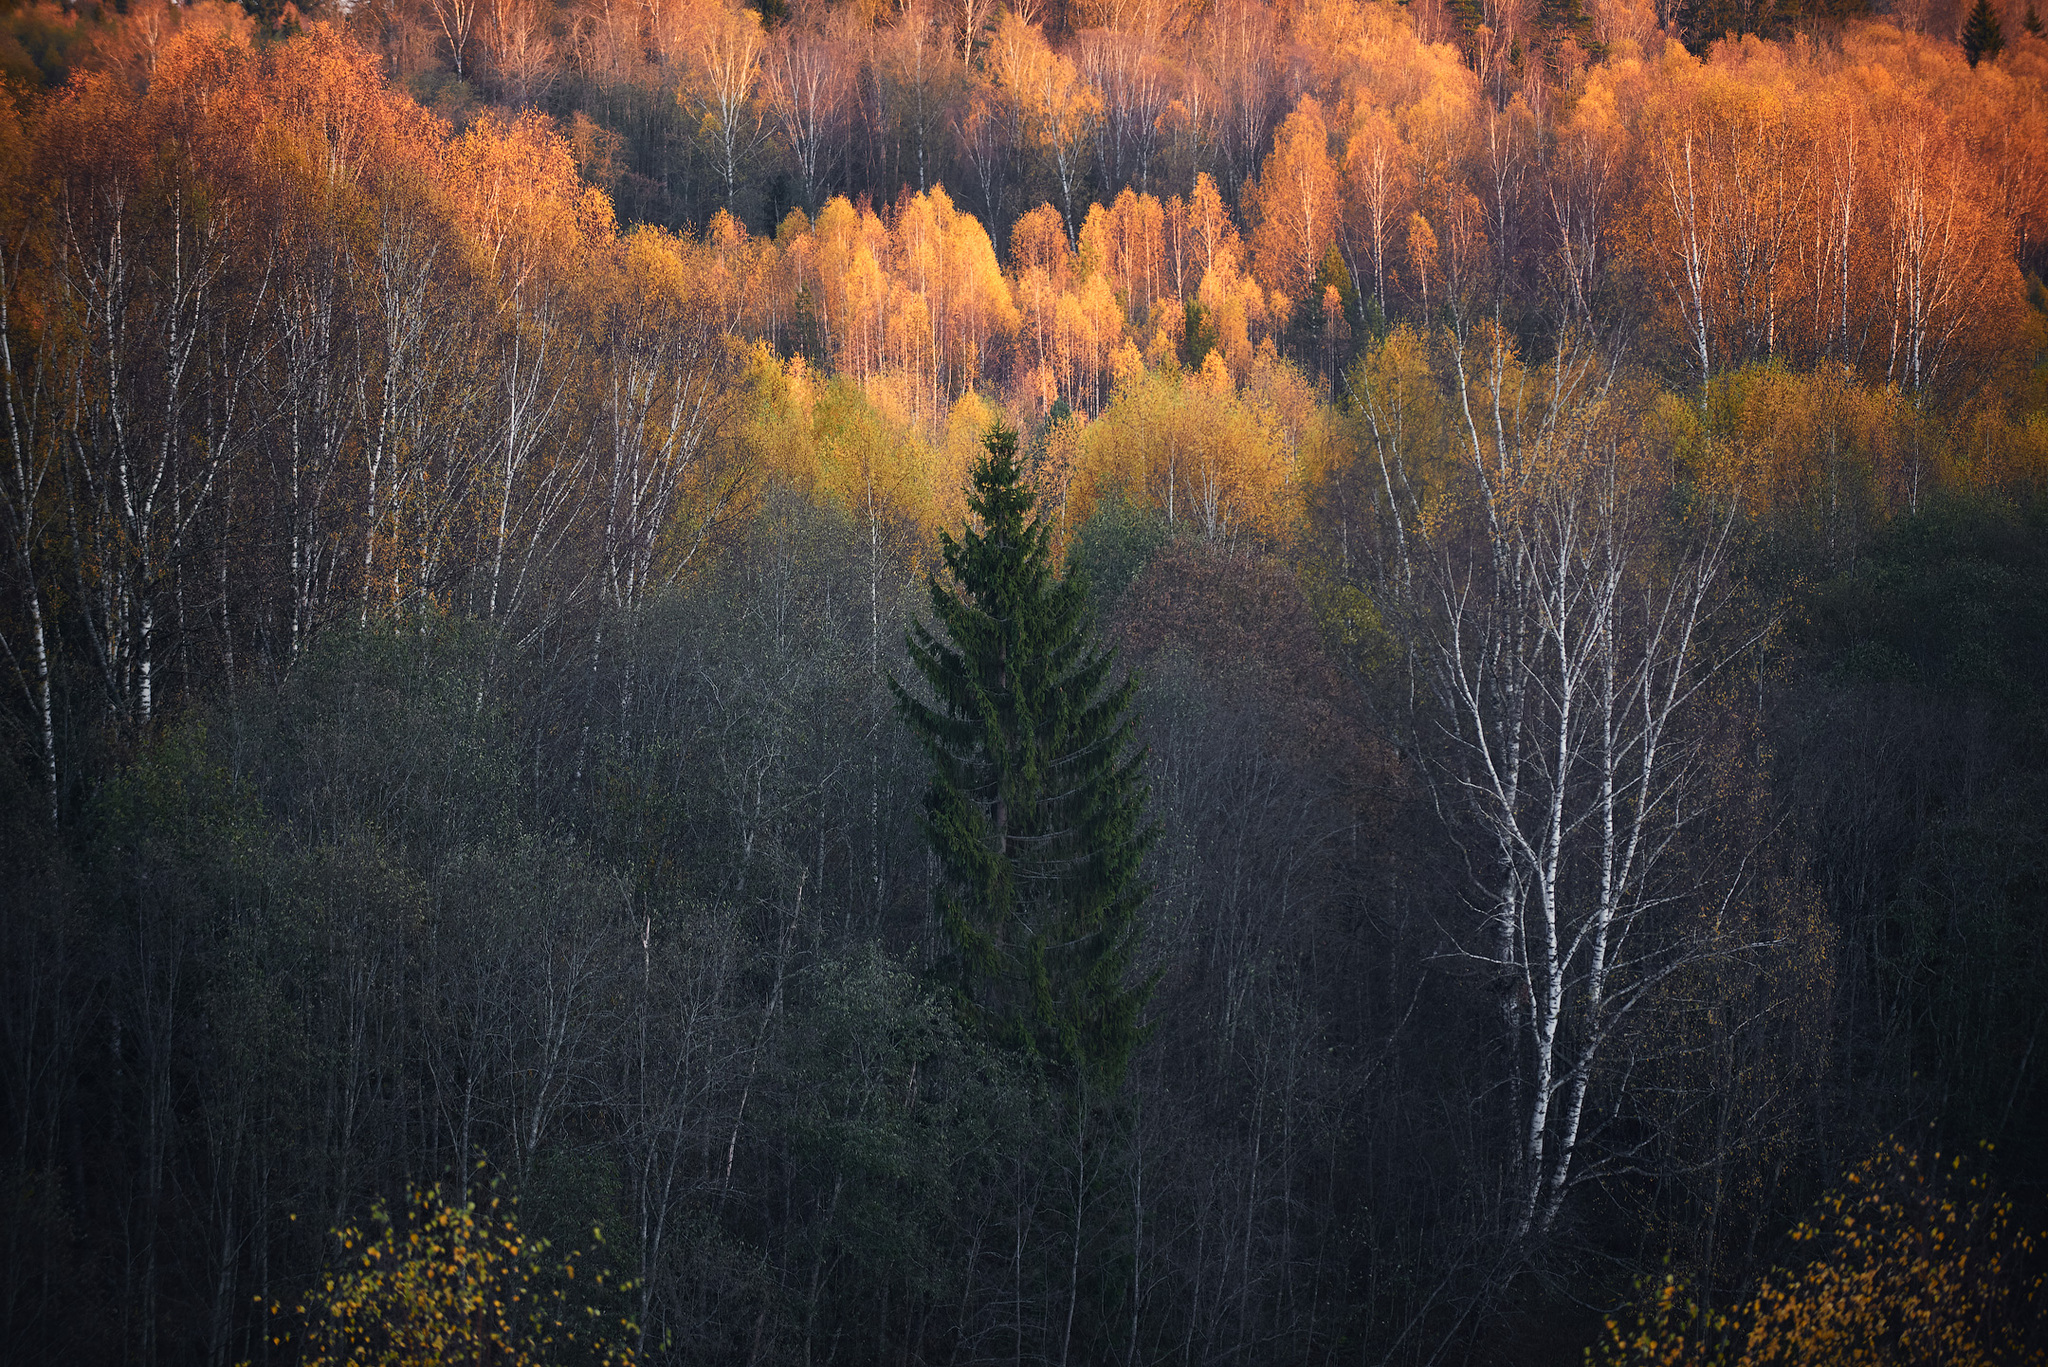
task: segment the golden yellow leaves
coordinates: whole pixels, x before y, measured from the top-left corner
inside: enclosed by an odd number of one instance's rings
[[[1275,536],[1290,524],[1297,488],[1292,433],[1280,403],[1269,401],[1283,392],[1276,374],[1265,393],[1253,391],[1241,396],[1219,357],[1212,353],[1201,373],[1184,379],[1172,373],[1146,372],[1120,388],[1116,402],[1086,429],[1078,459],[1071,517],[1082,519],[1098,499],[1116,491],[1160,510],[1171,524],[1186,525],[1209,541]]]
[[[792,223],[775,245],[785,259],[790,280],[803,300],[820,349],[838,373],[864,385],[887,372],[905,375],[911,382],[902,390],[918,421],[930,426],[943,420],[949,400],[979,383],[991,354],[1018,327],[1018,312],[985,230],[972,216],[959,211],[942,188],[906,197],[887,217],[836,196],[825,203],[814,224]]]
[[[998,411],[972,389],[955,400],[934,425],[918,421],[918,404],[925,398],[920,387],[901,374],[877,373],[862,384],[847,376],[823,376],[799,357],[783,363],[767,347],[757,346],[748,355],[745,445],[758,476],[831,504],[862,523],[920,529],[911,545],[926,547],[939,526],[954,524],[965,515],[963,496],[967,471]]]
[[[2010,1360],[2014,1313],[2039,1290],[2015,1279],[2032,1246],[2031,1237],[2013,1226],[2010,1203],[1992,1193],[1982,1176],[1963,1178],[1960,1158],[1924,1160],[1895,1143],[1859,1166],[1792,1237],[1817,1251],[1805,1268],[1767,1278],[1744,1315],[1749,1327],[1740,1367],[1803,1363],[1875,1364],[1897,1361],[1936,1361],[1967,1367]]]
[[[1671,1275],[1635,1308],[1632,1325],[1610,1318],[1600,1348],[1588,1358],[1609,1367],[1793,1367],[1874,1367],[1903,1362],[1938,1362],[1958,1367],[1984,1367],[2024,1359],[2022,1336],[2041,1286],[2024,1280],[2021,1271],[2033,1248],[2032,1237],[2015,1226],[2010,1202],[1992,1192],[1983,1176],[1965,1176],[1960,1158],[1936,1153],[1926,1160],[1894,1142],[1853,1169],[1821,1202],[1815,1215],[1790,1232],[1790,1242],[1811,1254],[1804,1265],[1771,1273],[1751,1298],[1725,1314],[1703,1310]]]
[[[537,272],[559,273],[572,268],[581,248],[609,241],[616,229],[608,196],[584,186],[571,148],[545,115],[529,109],[509,119],[494,113],[484,115],[446,149],[445,166],[455,219],[477,255],[480,270],[512,294],[525,287]]]
[[[570,1351],[606,1367],[631,1367],[637,1326],[570,1297],[564,1283],[575,1279],[579,1253],[553,1259],[546,1241],[525,1235],[518,1228],[516,1202],[499,1196],[495,1181],[462,1201],[440,1187],[413,1187],[396,1215],[380,1202],[372,1208],[371,1227],[337,1229],[333,1235],[349,1258],[292,1312],[298,1318],[297,1343],[309,1367],[367,1364],[416,1367],[455,1361],[495,1362],[514,1367],[551,1362]],[[605,1295],[608,1273],[598,1273],[592,1295]],[[280,1333],[273,1341],[286,1346],[293,1337]]]

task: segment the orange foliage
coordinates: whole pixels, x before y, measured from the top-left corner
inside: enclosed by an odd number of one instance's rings
[[[1335,240],[1339,215],[1339,173],[1329,154],[1329,136],[1319,104],[1312,99],[1304,100],[1282,126],[1271,154],[1267,157],[1258,184],[1246,197],[1256,220],[1252,252],[1258,278],[1272,291],[1298,300],[1303,295],[1327,247]]]
[[[260,243],[290,279],[327,259],[380,333],[360,383],[383,396],[338,435],[334,489],[363,504],[362,602],[446,602],[456,563],[524,517],[565,518],[597,398],[587,373],[638,274],[663,275],[734,337],[766,346],[792,394],[846,381],[893,441],[915,440],[927,467],[900,501],[919,519],[940,502],[962,413],[1008,408],[1027,425],[1061,401],[1092,421],[1075,426],[1076,499],[1121,479],[1220,538],[1284,526],[1302,452],[1333,440],[1294,364],[1338,390],[1367,316],[1417,329],[1405,346],[1490,311],[1534,325],[1631,336],[1630,359],[1687,388],[1704,435],[1769,507],[1812,509],[1851,490],[1873,516],[1914,503],[1929,482],[2039,480],[2042,443],[2014,413],[2044,321],[2024,304],[2017,263],[2048,232],[2048,48],[2029,38],[1973,72],[1950,46],[1880,23],[1850,24],[1837,46],[1741,39],[1698,57],[1667,41],[1645,54],[1640,14],[1603,8],[1613,50],[1562,85],[1542,60],[1509,80],[1484,42],[1463,53],[1425,40],[1435,20],[1377,0],[1310,0],[1274,12],[1236,3],[1199,18],[1170,6],[1108,4],[1100,30],[1069,48],[1019,8],[984,28],[962,27],[930,96],[981,111],[954,131],[1036,168],[1041,202],[1016,218],[1001,258],[988,230],[937,182],[878,206],[825,191],[853,61],[891,62],[889,80],[925,80],[910,18],[879,34],[852,18],[806,17],[775,38],[765,91],[760,21],[722,0],[651,0],[631,14],[589,3],[576,11],[575,58],[592,79],[646,81],[688,104],[728,197],[772,135],[789,142],[816,218],[794,210],[772,238],[719,209],[702,230],[624,249],[604,184],[627,182],[620,135],[579,112],[568,133],[538,112],[483,112],[456,130],[389,85],[374,54],[326,23],[259,45],[248,22],[220,5],[134,9],[68,89],[23,107],[22,203],[110,186],[202,206],[196,261],[263,294]],[[504,88],[546,80],[553,57],[512,0],[472,17]],[[1090,176],[1168,152],[1176,193],[1123,185],[1087,204]],[[481,359],[521,338],[535,344],[493,380]],[[502,453],[531,438],[533,463],[512,468]],[[1978,392],[1966,425],[1938,421]]]

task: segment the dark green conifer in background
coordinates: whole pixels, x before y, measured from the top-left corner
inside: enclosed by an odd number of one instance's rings
[[[2026,33],[2037,38],[2043,36],[2043,23],[2032,0],[2029,1],[2022,23],[2023,28]]]
[[[1962,46],[1967,59],[1973,68],[1983,59],[1996,59],[2004,45],[2000,20],[1988,0],[1977,0],[1961,33]]]
[[[1015,432],[998,426],[985,437],[986,456],[973,469],[969,508],[982,527],[940,537],[949,583],[928,579],[934,626],[912,628],[908,652],[935,699],[930,706],[891,679],[900,712],[934,762],[922,820],[943,874],[936,905],[953,949],[963,1012],[994,1039],[1046,1060],[1089,1086],[1114,1088],[1137,1041],[1150,983],[1132,979],[1141,910],[1149,894],[1139,866],[1157,831],[1143,820],[1147,794],[1133,737],[1132,679],[1109,683],[1115,656],[1094,642],[1084,578],[1055,573],[1045,522],[1030,516],[1034,496],[1022,481]]]

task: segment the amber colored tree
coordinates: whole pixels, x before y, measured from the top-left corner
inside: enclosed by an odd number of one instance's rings
[[[1275,414],[1241,398],[1214,352],[1204,370],[1193,377],[1151,370],[1126,381],[1117,403],[1086,427],[1076,465],[1074,503],[1078,517],[1113,493],[1155,508],[1170,526],[1186,529],[1212,545],[1254,546],[1286,526],[1294,465]]]
[[[248,434],[254,319],[248,309],[231,307],[247,270],[264,274],[274,258],[244,251],[243,235],[258,212],[247,185],[231,175],[238,152],[252,135],[249,101],[241,87],[253,54],[231,39],[188,29],[166,44],[146,92],[106,77],[77,81],[40,117],[45,158],[36,173],[51,195],[68,247],[56,257],[52,324],[74,332],[62,382],[72,393],[66,422],[72,461],[66,520],[93,660],[111,703],[132,722],[149,723],[161,703],[164,644],[201,522],[219,489],[221,476]],[[193,107],[209,107],[207,120],[185,118]]]
[[[1058,301],[1070,291],[1078,265],[1069,246],[1059,212],[1047,203],[1021,217],[1011,230],[1010,266],[1021,323],[1020,345],[1027,348],[1040,379],[1027,387],[1042,391],[1041,400],[1049,405],[1055,395],[1058,370]]]
[[[1627,134],[1614,125],[1612,110],[1581,101],[1546,148],[1548,163],[1543,182],[1553,245],[1552,254],[1561,317],[1580,327],[1592,326],[1596,292],[1611,255],[1608,231],[1628,150]]]
[[[927,322],[928,334],[923,340],[922,381],[928,407],[925,416],[936,422],[950,399],[973,388],[1004,340],[1016,331],[1020,319],[986,231],[972,215],[960,211],[942,187],[903,199],[890,226],[892,272],[897,289],[913,300]]]
[[[453,258],[441,252],[437,214],[420,193],[419,169],[437,166],[444,136],[435,120],[389,93],[374,56],[329,27],[317,26],[292,41],[262,47],[262,76],[250,82],[265,106],[266,134],[249,149],[281,263],[263,314],[270,345],[264,382],[272,411],[266,476],[283,489],[271,535],[284,552],[281,645],[286,661],[297,660],[353,592],[366,594],[380,542],[392,470],[411,467],[413,450],[446,449],[459,439],[447,426],[416,444],[428,424],[425,399],[460,355],[427,343],[431,315],[450,323],[462,310],[430,306],[425,293]],[[262,486],[256,479],[244,481],[245,501]],[[221,634],[230,654],[235,634],[230,623]],[[237,601],[235,612],[256,613],[255,604]]]
[[[1328,150],[1329,136],[1318,102],[1306,98],[1282,124],[1256,184],[1246,191],[1248,213],[1256,223],[1251,242],[1253,269],[1263,284],[1292,298],[1301,297],[1329,246],[1336,240],[1340,177]]]
[[[1238,244],[1238,231],[1216,182],[1207,172],[1196,174],[1187,209],[1188,229],[1199,267],[1189,273],[1198,281],[1203,273],[1213,269],[1224,254],[1235,250]]]
[[[992,45],[992,56],[1001,80],[1015,106],[1027,141],[1049,162],[1061,192],[1064,225],[1070,241],[1077,227],[1075,193],[1101,111],[1100,97],[1081,79],[1073,61],[1051,48],[1041,31],[1013,12],[1006,15]]]
[[[1974,160],[1933,120],[1907,117],[1894,124],[1873,158],[1881,196],[1877,225],[1886,249],[1886,324],[1884,379],[1916,393],[1938,382],[1961,359],[1960,350],[1996,282],[2017,295],[2010,258],[2003,259],[2004,233],[1986,221],[1985,203],[1992,197]]]
[[[563,534],[580,493],[587,449],[561,440],[573,381],[579,369],[570,295],[590,252],[610,242],[614,229],[608,199],[582,185],[570,150],[549,119],[530,111],[509,122],[493,116],[478,121],[450,149],[447,157],[457,223],[467,231],[477,271],[491,288],[492,315],[485,324],[492,339],[475,377],[489,389],[490,433],[477,454],[475,490],[481,543],[487,546],[488,568],[479,595],[485,619],[496,623],[517,613],[534,587],[534,573],[549,547]]]
[[[1407,173],[1407,155],[1393,120],[1384,110],[1369,107],[1358,115],[1344,151],[1344,201],[1353,217],[1347,233],[1357,253],[1370,263],[1373,302],[1383,316],[1387,307],[1388,272],[1396,260],[1398,227],[1413,186]]]
[[[1157,198],[1125,189],[1110,206],[1092,205],[1080,235],[1081,257],[1110,282],[1132,322],[1142,324],[1149,318],[1165,284],[1164,211]]]

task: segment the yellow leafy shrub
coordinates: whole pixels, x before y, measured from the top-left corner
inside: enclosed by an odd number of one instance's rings
[[[1680,1278],[1668,1276],[1635,1307],[1631,1323],[1612,1317],[1587,1361],[1609,1367],[1906,1367],[1986,1367],[2043,1360],[2038,1346],[2025,1342],[2040,1287],[2024,1276],[2033,1238],[2015,1226],[2011,1206],[1979,1175],[1965,1175],[1961,1159],[1936,1154],[1927,1161],[1895,1142],[1851,1170],[1789,1237],[1810,1256],[1796,1267],[1771,1272],[1750,1299],[1724,1314],[1699,1307]]]
[[[498,1196],[494,1184],[475,1199],[457,1201],[438,1186],[413,1187],[396,1215],[381,1202],[373,1206],[370,1225],[333,1231],[344,1257],[291,1312],[299,1320],[297,1336],[306,1367],[432,1367],[468,1363],[515,1367],[572,1359],[612,1367],[631,1367],[637,1327],[573,1296],[579,1254],[553,1259],[547,1242],[519,1231],[515,1202]],[[604,1290],[605,1273],[586,1278],[596,1295]]]

